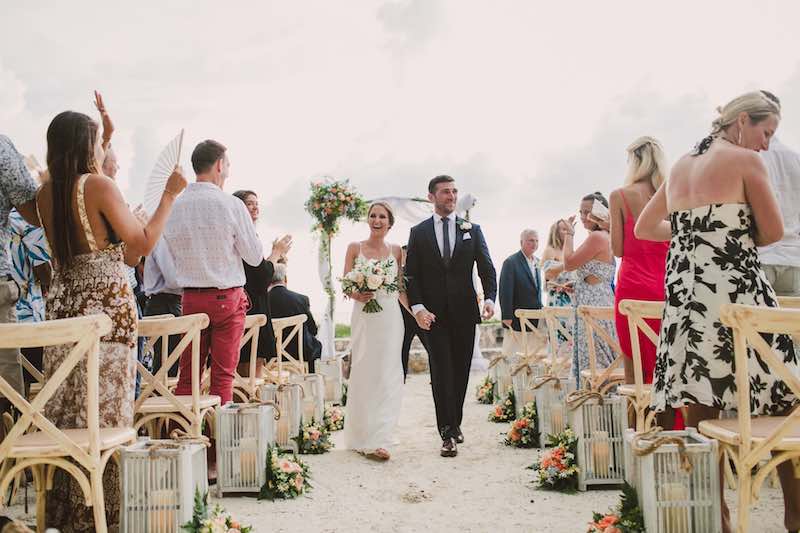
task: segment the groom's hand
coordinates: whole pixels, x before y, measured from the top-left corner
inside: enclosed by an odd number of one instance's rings
[[[491,319],[494,315],[494,311],[495,311],[493,302],[489,301],[484,302],[483,311],[483,319],[487,319],[485,320]]]
[[[424,330],[429,331],[432,324],[435,320],[435,315],[424,309],[421,309],[415,316],[415,318],[419,327]]]

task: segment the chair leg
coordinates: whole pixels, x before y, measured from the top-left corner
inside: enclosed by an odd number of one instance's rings
[[[37,531],[46,531],[46,504],[47,484],[46,473],[47,465],[43,464],[38,464],[31,467],[34,487],[36,495],[36,517]]]
[[[737,517],[737,533],[747,533],[749,529],[749,518],[752,484],[752,475],[749,467],[742,465],[741,468],[737,466],[738,485],[737,492],[738,508]]]
[[[103,472],[96,468],[90,472],[90,482],[92,497],[92,505],[96,533],[107,533],[107,526],[104,501],[103,482]]]
[[[736,477],[732,469],[730,462],[730,458],[727,453],[723,453],[723,466],[726,483],[727,487],[732,490],[735,490],[737,486]]]

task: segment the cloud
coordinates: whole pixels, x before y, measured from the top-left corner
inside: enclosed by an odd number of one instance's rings
[[[22,80],[13,72],[0,63],[0,120],[9,121],[17,115],[22,113],[25,108],[26,98],[26,86]]]

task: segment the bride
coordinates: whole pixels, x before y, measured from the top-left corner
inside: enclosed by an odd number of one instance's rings
[[[401,352],[404,333],[404,323],[397,300],[408,308],[405,292],[389,293],[380,291],[347,294],[354,300],[351,322],[351,370],[348,389],[347,418],[344,432],[345,446],[365,455],[371,459],[385,461],[391,457],[387,449],[392,442],[399,415],[402,396],[403,376]],[[366,241],[350,243],[347,249],[344,273],[345,277],[360,261],[373,259],[388,260],[397,272],[399,285],[402,291],[401,252],[400,246],[386,243],[385,236],[394,223],[394,215],[389,205],[383,202],[375,202],[370,206],[367,217],[371,236]],[[382,311],[374,313],[364,313],[363,306],[373,298],[382,306]]]

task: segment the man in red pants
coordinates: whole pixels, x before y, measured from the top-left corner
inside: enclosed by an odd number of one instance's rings
[[[239,342],[243,333],[246,312],[250,305],[244,289],[245,275],[242,260],[255,267],[263,261],[263,247],[244,204],[222,190],[229,173],[230,165],[224,145],[212,140],[206,140],[197,145],[191,159],[197,178],[176,201],[164,232],[164,236],[174,261],[178,285],[183,288],[182,314],[206,313],[210,320],[209,327],[202,332],[200,350],[201,368],[211,352],[211,394],[220,396],[223,405],[231,400],[234,373],[239,360]],[[191,395],[191,349],[187,349],[181,356],[179,381],[176,391],[177,395]],[[273,244],[272,256],[279,256],[287,253],[292,239],[287,236]]]

